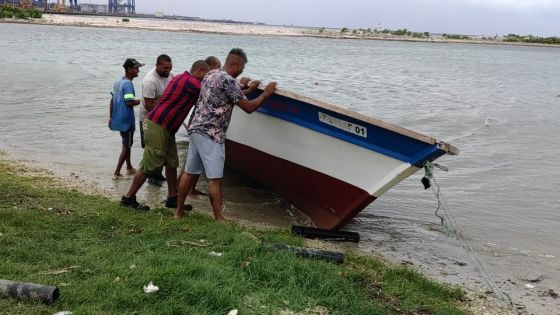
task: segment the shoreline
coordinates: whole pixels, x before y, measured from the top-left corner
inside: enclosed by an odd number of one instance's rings
[[[113,202],[118,202],[117,195],[93,182],[74,176],[63,176],[55,171],[47,169],[37,161],[21,159],[8,152],[0,150],[0,164],[7,164],[12,166],[18,177],[25,178],[44,178],[51,184],[48,189],[60,189],[64,191],[73,191],[87,196],[107,198]],[[427,279],[449,287],[458,287],[465,293],[465,297],[460,304],[464,308],[474,314],[497,315],[508,313],[508,311],[503,309],[498,301],[490,291],[477,291],[464,285],[452,284],[437,280],[416,267],[409,267]],[[351,244],[305,239],[305,246],[322,250],[344,252],[351,251],[356,255],[378,259],[390,266],[406,265],[386,258],[380,253],[373,253],[361,250]],[[265,232],[283,231],[285,227],[272,225],[254,220],[248,220],[232,217],[228,223]],[[514,302],[512,311],[518,315],[526,315],[525,307]],[[209,209],[200,209],[194,213],[206,214],[211,219],[211,213]]]
[[[68,26],[102,28],[128,29],[156,31],[181,32],[192,33],[222,35],[255,36],[262,36],[329,39],[348,40],[367,40],[447,44],[464,44],[534,47],[541,47],[560,48],[560,45],[495,41],[481,40],[462,40],[431,38],[415,38],[384,36],[365,36],[341,35],[336,33],[320,34],[314,28],[248,24],[232,24],[223,22],[189,21],[165,19],[157,19],[126,17],[130,22],[122,22],[123,17],[44,14],[42,18],[25,20],[17,19],[0,19],[0,23],[45,25],[56,26]]]

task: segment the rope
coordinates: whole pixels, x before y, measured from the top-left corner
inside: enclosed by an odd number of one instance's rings
[[[448,232],[448,236],[450,236],[449,233],[453,233],[453,231],[450,231],[445,219],[444,216],[440,215],[439,212],[441,208],[440,189],[439,184],[438,186],[436,182],[437,191],[432,185],[432,188],[434,191],[436,198],[437,202],[437,206],[434,215],[439,218],[441,222],[441,224]],[[425,166],[425,177],[429,180],[434,180],[435,183],[435,179],[433,175],[434,164],[430,162],[428,162]]]
[[[456,239],[460,241],[462,247],[465,251],[469,259],[474,266],[476,271],[479,272],[482,278],[491,289],[502,306],[512,312],[513,312],[513,304],[511,298],[503,293],[490,276],[487,270],[482,263],[474,250],[463,234],[453,214],[441,192],[439,184],[433,175],[434,166],[448,172],[447,168],[440,165],[427,162],[425,166],[425,177],[428,179],[433,181],[432,189],[437,200],[437,206],[435,214],[440,219],[442,224],[448,232],[449,236],[454,235]],[[438,214],[441,208],[443,211],[443,215]]]

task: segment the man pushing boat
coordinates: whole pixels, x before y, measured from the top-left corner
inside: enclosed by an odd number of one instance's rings
[[[175,76],[169,84],[153,110],[148,113],[144,122],[144,132],[145,148],[139,170],[135,175],[128,192],[121,199],[120,206],[149,211],[148,207],[137,202],[136,194],[148,177],[160,174],[164,166],[166,167],[166,175],[168,183],[168,196],[166,202],[166,208],[177,208],[177,191],[176,187],[177,169],[179,163],[175,135],[199,96],[201,81],[209,70],[208,64],[202,60],[194,62],[190,70]]]
[[[189,145],[185,173],[179,180],[175,218],[180,218],[184,216],[184,203],[188,193],[195,179],[204,171],[209,182],[208,186],[210,201],[216,220],[224,220],[222,212],[222,182],[225,159],[225,139],[234,105],[238,106],[246,112],[251,113],[258,109],[267,98],[275,92],[276,82],[269,83],[260,96],[252,100],[248,100],[243,92],[239,83],[235,80],[243,71],[247,62],[247,57],[243,49],[235,48],[230,51],[222,68],[208,72],[201,85],[201,93],[195,108],[192,119],[188,127],[189,139]],[[249,90],[254,91],[260,82],[252,81],[249,85]]]

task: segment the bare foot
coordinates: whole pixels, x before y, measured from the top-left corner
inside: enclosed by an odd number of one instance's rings
[[[174,215],[174,219],[182,219],[184,216],[184,211],[178,212],[177,210]]]
[[[217,217],[214,219],[217,221],[225,222],[227,220],[221,215]]]

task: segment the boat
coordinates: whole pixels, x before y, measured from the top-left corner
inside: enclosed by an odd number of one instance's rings
[[[226,138],[226,162],[228,166],[243,173],[285,199],[310,218],[317,228],[337,231],[355,217],[359,212],[394,186],[439,157],[446,154],[455,155],[460,152],[452,145],[436,139],[356,112],[288,91],[277,89],[255,113],[248,114],[235,105]],[[261,85],[256,91],[248,95],[249,99],[257,97],[265,86]]]

